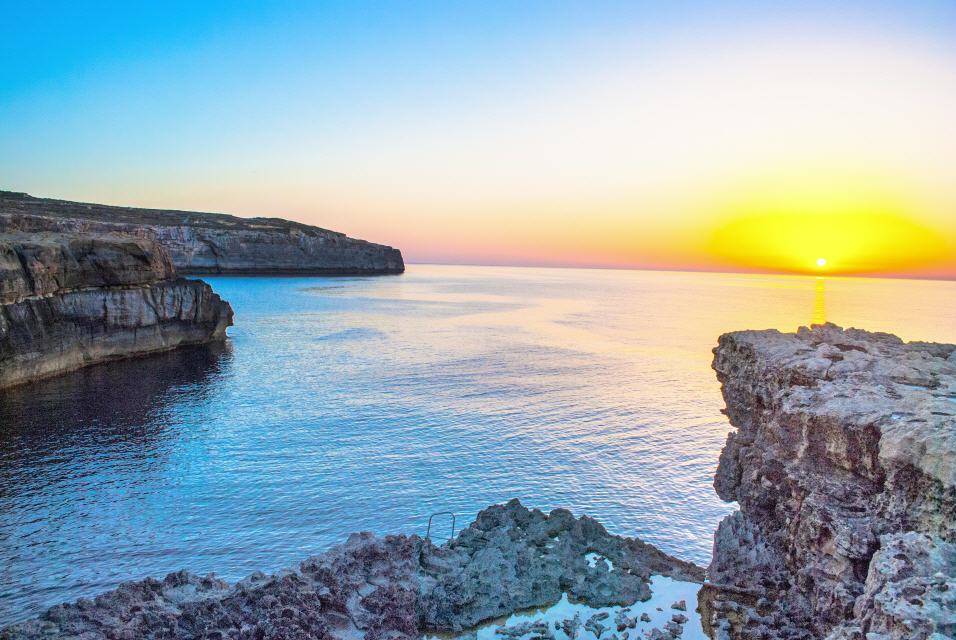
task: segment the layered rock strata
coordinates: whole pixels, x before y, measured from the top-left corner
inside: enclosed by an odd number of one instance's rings
[[[567,510],[553,510],[549,515],[525,508],[516,500],[484,510],[458,537],[441,546],[414,535],[376,537],[367,533],[351,535],[346,543],[271,576],[257,573],[235,584],[182,572],[159,579],[128,583],[97,598],[54,607],[38,618],[0,630],[0,640],[140,638],[151,639],[259,639],[314,638],[417,639],[424,633],[457,632],[487,620],[530,607],[553,604],[565,593],[594,606],[625,604],[650,598],[649,577],[655,573],[683,580],[702,581],[704,571],[689,563],[679,561],[638,540],[610,535],[595,519],[573,517]],[[588,563],[588,554],[597,553],[611,562]]]
[[[165,247],[181,274],[300,274],[305,275],[390,274],[404,272],[404,264],[400,251],[391,247],[351,238],[341,233],[276,218],[243,218],[222,214],[109,206],[33,197],[22,193],[0,191],[0,231],[82,233],[87,234],[122,233],[156,241]]]
[[[222,339],[232,320],[232,309],[204,282],[177,278],[174,266],[167,253],[152,240],[121,235],[71,235],[44,233],[22,234],[0,234],[0,388],[43,378],[106,360],[161,351],[187,344],[196,344]]]
[[[728,418],[737,431],[730,434],[720,459],[714,486],[722,499],[739,503],[740,511],[723,520],[716,533],[708,585],[701,591],[701,607],[713,638],[826,638],[847,640],[938,639],[956,637],[956,345],[904,342],[892,335],[842,328],[829,324],[786,334],[775,331],[742,331],[721,336],[712,364],[722,385]]]

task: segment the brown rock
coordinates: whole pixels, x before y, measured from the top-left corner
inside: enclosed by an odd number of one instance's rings
[[[726,413],[737,430],[729,435],[715,478],[715,487],[721,498],[738,501],[741,511],[723,520],[716,533],[706,608],[712,618],[704,624],[730,638],[821,638],[838,628],[859,627],[862,633],[871,630],[879,597],[864,598],[870,584],[885,583],[875,557],[902,534],[919,533],[903,555],[918,555],[917,549],[956,540],[956,345],[905,343],[895,336],[841,328],[828,324],[786,335],[776,331],[745,331],[722,335],[713,360],[727,406]],[[929,633],[901,623],[884,625],[880,640],[929,638]],[[926,607],[920,628],[945,634],[954,631],[933,607]],[[953,571],[950,563],[942,562],[943,571]]]

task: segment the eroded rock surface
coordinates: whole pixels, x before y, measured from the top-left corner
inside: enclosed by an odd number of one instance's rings
[[[481,512],[474,523],[446,546],[430,548],[422,560],[423,591],[420,605],[425,626],[435,630],[456,631],[514,611],[556,602],[563,592],[592,606],[623,605],[650,598],[648,583],[650,575],[657,574],[688,581],[702,581],[703,573],[699,567],[664,554],[655,547],[639,540],[610,535],[598,521],[587,517],[576,518],[567,510],[557,509],[547,515],[539,511],[526,509],[515,500],[505,505],[491,507]],[[589,562],[589,554],[596,554],[596,562]]]
[[[617,603],[624,604],[649,598],[648,579],[652,573],[700,582],[704,571],[689,563],[679,561],[642,542],[608,534],[598,522],[586,517],[575,519],[567,510],[553,510],[550,515],[527,509],[516,500],[484,510],[458,537],[441,547],[415,535],[378,537],[365,533],[352,535],[346,543],[274,575],[257,574],[231,585],[212,576],[200,577],[184,572],[127,584],[96,598],[54,607],[38,618],[0,630],[1,640],[141,638],[152,639],[250,639],[363,638],[367,640],[417,638],[423,633],[460,630],[521,609],[556,602],[564,591],[595,606]],[[612,562],[590,565],[585,556],[597,552]]]
[[[0,191],[0,231],[79,233],[86,234],[123,233],[159,242],[168,252],[180,274],[387,274],[404,272],[404,264],[400,251],[391,247],[351,238],[341,233],[276,218],[243,218],[222,214],[109,206],[33,197],[22,193]]]
[[[40,297],[82,289],[127,285],[142,285],[175,279],[175,269],[167,253],[156,248],[153,242],[140,238],[111,234],[101,236],[49,234],[42,233],[28,234],[0,234],[0,304],[14,303],[30,297]]]
[[[741,511],[724,519],[715,535],[714,554],[701,604],[716,638],[843,638],[858,640],[922,639],[954,636],[953,600],[948,589],[953,580],[952,544],[956,541],[956,345],[903,342],[895,336],[842,328],[829,324],[786,334],[775,331],[744,331],[722,335],[713,360],[733,427],[721,456],[714,487],[723,499],[738,502]]]
[[[854,621],[838,628],[828,640],[880,640],[903,637],[914,638],[956,638],[956,545],[919,533],[909,533],[884,535],[880,541],[880,549],[874,554],[862,594],[854,605]]]
[[[223,339],[232,319],[232,310],[205,282],[177,278],[170,256],[154,241],[122,235],[38,234],[0,234],[0,388],[34,380],[106,360],[165,350],[184,345]]]

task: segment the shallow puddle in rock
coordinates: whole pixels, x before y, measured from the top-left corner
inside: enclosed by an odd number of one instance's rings
[[[699,584],[674,580],[663,576],[651,576],[652,598],[645,602],[637,602],[627,608],[626,616],[637,619],[636,628],[624,630],[629,633],[629,640],[643,640],[652,628],[662,628],[676,613],[688,617],[679,640],[708,640],[701,627],[699,614],[695,611]],[[423,640],[440,640],[474,638],[478,640],[528,640],[537,635],[533,631],[521,636],[500,635],[496,631],[502,627],[512,627],[525,623],[544,621],[556,640],[570,640],[564,631],[555,629],[555,623],[580,615],[582,623],[597,613],[608,612],[608,617],[600,622],[607,628],[602,634],[600,640],[609,640],[614,633],[620,639],[623,632],[617,632],[614,623],[615,616],[623,607],[593,607],[583,604],[570,602],[565,593],[559,602],[549,607],[528,610],[486,623],[476,628],[457,634],[427,635]],[[577,633],[576,640],[598,640],[595,634],[582,628]],[[686,611],[672,610],[671,605],[683,599],[688,607]],[[641,613],[646,613],[650,618],[649,622],[640,621]]]

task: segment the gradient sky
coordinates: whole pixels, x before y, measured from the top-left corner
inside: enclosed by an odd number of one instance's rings
[[[408,261],[812,272],[817,258],[827,259],[826,272],[956,277],[956,2],[769,3],[555,3],[323,3],[321,2],[4,3],[0,28],[0,188],[65,199],[287,217],[399,247]]]

